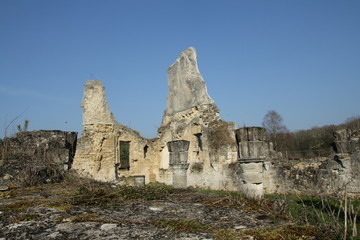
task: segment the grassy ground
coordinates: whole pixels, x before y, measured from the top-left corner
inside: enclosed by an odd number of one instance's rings
[[[184,232],[212,232],[214,240],[246,239],[246,236],[251,236],[256,239],[344,239],[344,224],[345,220],[344,203],[338,199],[328,199],[287,196],[268,196],[262,200],[249,199],[238,193],[234,192],[203,190],[190,188],[186,189],[177,189],[161,184],[150,184],[143,187],[113,186],[108,184],[72,177],[68,177],[61,183],[24,188],[13,188],[8,191],[1,193],[0,200],[8,203],[0,205],[0,211],[4,212],[3,217],[9,222],[29,221],[40,217],[36,214],[27,214],[27,209],[35,207],[49,207],[67,210],[84,206],[92,206],[107,208],[121,204],[152,201],[153,200],[168,200],[175,201],[180,195],[183,201],[188,197],[190,201],[194,201],[211,206],[234,207],[240,207],[246,211],[254,212],[268,216],[275,222],[280,221],[287,223],[272,227],[259,227],[242,230],[236,230],[232,228],[214,229],[209,225],[193,219],[159,219],[151,222],[150,224],[169,231]],[[359,201],[351,200],[347,201],[349,212],[346,217],[353,221],[348,223],[347,233],[348,239],[360,239],[355,237],[350,238],[353,233],[351,226],[357,225],[355,221],[360,205]],[[98,217],[95,213],[76,216],[71,221],[78,222],[86,221],[101,222],[112,222]]]

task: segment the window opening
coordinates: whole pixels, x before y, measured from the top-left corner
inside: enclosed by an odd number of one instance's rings
[[[197,134],[194,135],[197,137],[198,146],[202,152],[203,149],[202,146],[203,148],[202,135],[201,133],[197,133]]]
[[[146,158],[148,149],[148,145],[145,145],[144,148],[144,158]]]
[[[130,165],[129,156],[130,142],[128,141],[121,141],[119,142],[120,152],[120,164],[119,169],[125,169],[129,170],[130,169]]]

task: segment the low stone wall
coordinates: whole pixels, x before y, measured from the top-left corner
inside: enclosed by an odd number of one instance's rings
[[[0,179],[5,183],[15,179],[27,169],[32,169],[32,171],[43,172],[51,169],[59,173],[64,172],[71,168],[72,161],[75,155],[77,139],[77,132],[67,132],[56,130],[41,130],[39,131],[19,132],[13,137],[4,139],[2,154],[2,159],[0,163]]]
[[[266,193],[291,194],[304,195],[332,195],[344,192],[345,190],[349,193],[360,194],[360,153],[348,155],[339,159],[334,156],[327,158],[322,158],[303,160],[302,161],[286,160],[279,161],[273,160],[267,164],[267,170],[263,172],[265,173],[264,189]]]

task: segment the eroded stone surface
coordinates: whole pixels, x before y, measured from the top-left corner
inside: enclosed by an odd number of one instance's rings
[[[194,48],[189,48],[181,53],[178,59],[169,68],[168,72],[169,92],[167,100],[167,107],[164,114],[161,126],[158,131],[158,137],[154,139],[146,139],[141,137],[139,133],[115,121],[108,107],[103,86],[99,80],[90,80],[85,84],[83,104],[84,130],[79,141],[73,167],[79,174],[103,181],[113,181],[119,184],[134,184],[134,178],[139,175],[144,176],[146,184],[155,181],[171,185],[178,181],[172,176],[180,170],[176,167],[171,168],[170,153],[167,143],[176,140],[189,141],[188,152],[184,153],[187,159],[186,168],[181,169],[182,186],[196,186],[217,189],[238,190],[241,183],[236,175],[238,169],[236,165],[237,159],[237,150],[235,138],[235,124],[226,122],[220,119],[219,111],[214,102],[207,93],[205,82],[198,69],[196,52]],[[127,168],[122,167],[123,155],[121,145],[124,141],[129,144],[129,150]]]
[[[114,124],[115,120],[113,115],[109,108],[105,93],[105,89],[103,85],[100,80],[88,80],[84,86],[84,96],[81,105],[83,109],[83,125],[88,124],[102,123],[109,124]]]
[[[272,143],[267,140],[265,129],[257,127],[245,127],[236,131],[235,123],[226,122],[221,119],[219,110],[214,102],[207,93],[205,82],[198,69],[196,52],[194,48],[189,48],[181,53],[174,63],[168,68],[168,80],[169,88],[166,107],[158,133],[157,137],[153,139],[142,138],[139,133],[115,121],[108,106],[103,86],[99,80],[90,80],[85,84],[84,97],[82,104],[83,110],[84,130],[79,141],[73,167],[81,175],[103,181],[109,181],[119,184],[137,185],[138,176],[144,177],[141,183],[159,182],[171,185],[181,182],[181,186],[189,186],[222,190],[242,191],[252,196],[261,196],[265,193],[310,192],[306,189],[323,190],[328,193],[334,192],[346,185],[351,192],[360,192],[359,175],[359,131],[342,130],[336,133],[334,155],[328,157],[325,161],[313,160],[299,164],[282,160],[280,155],[274,151]],[[177,140],[189,142],[188,150],[178,155],[177,159],[172,156],[168,143]],[[175,162],[180,162],[184,159],[188,159],[184,166],[170,166]],[[130,146],[127,150],[121,146]]]
[[[64,172],[71,168],[72,162],[75,154],[77,139],[77,132],[67,132],[56,130],[41,130],[39,131],[31,131],[19,132],[13,137],[4,139],[4,143],[2,151],[3,154],[0,163],[0,185],[4,184],[5,185],[14,184],[19,185],[28,184],[29,179],[23,180],[30,173],[37,176],[30,179],[33,183],[37,181],[44,183],[45,181],[58,180]]]
[[[214,102],[207,93],[207,89],[203,78],[199,71],[197,61],[197,57],[196,50],[191,47],[181,53],[176,61],[169,67],[168,72],[168,88],[167,107],[164,115],[172,115],[178,112],[184,111],[193,107],[200,106],[206,104],[214,104]]]

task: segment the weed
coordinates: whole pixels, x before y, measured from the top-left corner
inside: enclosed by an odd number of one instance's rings
[[[181,232],[190,232],[194,233],[201,232],[206,232],[210,231],[210,226],[199,222],[195,220],[181,219],[162,219],[154,221],[153,220],[152,224],[158,227],[160,227],[170,231]]]
[[[77,216],[75,216],[71,218],[71,222],[97,222],[99,218],[99,215],[95,213],[90,213],[92,214],[84,214]]]
[[[239,232],[235,230],[231,229],[219,229],[214,231],[214,237],[213,235],[214,240],[233,240],[246,239],[243,235],[239,234]],[[250,237],[249,239],[251,239]]]
[[[227,240],[246,239],[247,235],[250,239],[261,240],[275,240],[284,239],[288,240],[311,239],[321,239],[325,240],[329,239],[333,239],[333,236],[325,233],[320,229],[316,227],[312,226],[299,226],[289,225],[287,226],[274,227],[262,228],[257,228],[241,231],[236,231],[232,229],[222,229],[214,231],[214,240]]]
[[[26,215],[22,215],[17,218],[18,221],[29,221],[34,220],[40,216],[37,214],[24,214]]]

